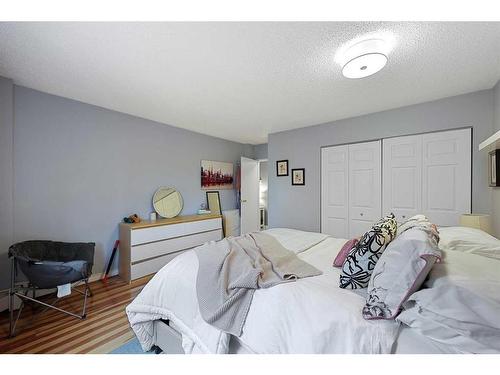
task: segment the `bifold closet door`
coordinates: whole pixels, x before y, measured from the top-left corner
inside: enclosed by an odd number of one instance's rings
[[[336,146],[321,149],[321,232],[339,238],[347,238],[349,234],[348,229],[349,224],[348,221],[348,145]]]
[[[411,217],[422,212],[422,135],[416,135],[383,139],[383,214],[394,213],[398,222],[402,222]]]
[[[370,229],[374,222],[380,219],[381,215],[381,153],[381,141],[352,144],[348,146],[349,156],[349,182],[348,187],[349,191],[348,195],[349,209],[349,238],[360,236],[365,232]]]
[[[423,170],[422,177],[423,182],[422,201],[422,210],[434,223],[445,226],[453,226],[458,225],[461,213],[470,213],[471,207],[471,129],[458,130],[425,134],[422,135],[423,156],[422,165]]]

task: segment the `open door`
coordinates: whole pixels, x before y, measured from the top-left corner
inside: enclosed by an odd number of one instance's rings
[[[243,157],[241,157],[241,226],[240,224],[241,231],[241,235],[251,232],[259,231],[259,162],[255,160]]]

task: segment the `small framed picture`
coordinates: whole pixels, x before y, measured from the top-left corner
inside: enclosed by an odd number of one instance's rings
[[[276,162],[276,166],[277,176],[288,176],[288,160],[280,160]]]
[[[303,168],[299,169],[292,169],[292,185],[305,185],[305,169]]]
[[[208,191],[206,192],[207,204],[208,210],[210,210],[212,214],[220,214],[222,213],[220,199],[219,192],[217,191]]]
[[[500,149],[496,149],[498,150],[491,151],[489,154],[489,186],[492,187],[496,187],[500,186],[500,176],[498,176],[498,175],[500,171]]]

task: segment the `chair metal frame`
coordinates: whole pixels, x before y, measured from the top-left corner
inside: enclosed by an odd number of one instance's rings
[[[60,308],[54,305],[64,297],[58,298],[51,304],[42,301],[36,298],[36,290],[49,290],[54,288],[39,288],[28,283],[28,286],[15,286],[16,261],[14,256],[11,261],[11,283],[9,291],[9,337],[15,337],[15,329],[25,304],[26,302],[39,304],[45,307],[40,313],[44,312],[50,308],[74,317],[82,320],[86,319],[87,298],[93,295],[89,285],[89,281],[88,277],[80,280],[71,286],[71,290],[82,294],[84,298],[82,313],[78,314]],[[21,304],[16,317],[14,320],[14,298],[16,295],[21,300]],[[82,282],[86,285],[84,291],[74,288],[81,284]],[[32,298],[27,294],[31,291],[32,293]]]

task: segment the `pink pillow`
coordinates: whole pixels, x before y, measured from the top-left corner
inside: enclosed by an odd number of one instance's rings
[[[349,253],[354,246],[358,243],[358,239],[354,238],[346,242],[343,246],[340,251],[337,255],[333,263],[334,268],[335,267],[342,267],[343,264]]]

